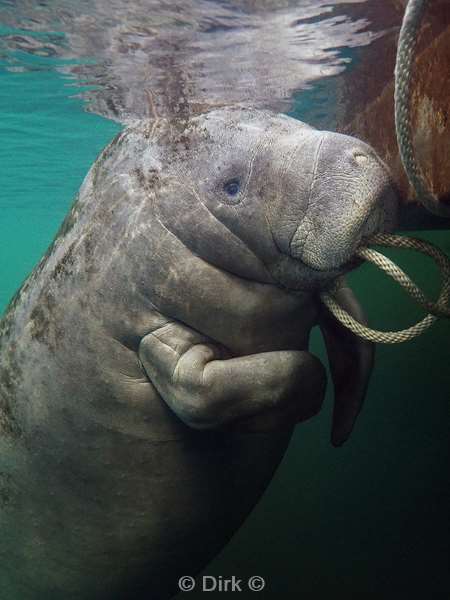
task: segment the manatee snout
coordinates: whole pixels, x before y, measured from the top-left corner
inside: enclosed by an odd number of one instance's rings
[[[317,132],[321,135],[318,140],[311,176],[306,208],[291,236],[287,250],[291,257],[300,261],[309,268],[319,271],[329,271],[342,269],[350,260],[358,247],[365,239],[378,232],[392,229],[395,220],[396,206],[396,198],[387,168],[371,147],[355,138],[340,134],[328,132]]]

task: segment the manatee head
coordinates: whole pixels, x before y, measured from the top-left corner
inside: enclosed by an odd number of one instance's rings
[[[232,290],[242,289],[242,282],[261,284],[254,292],[254,315],[261,314],[263,304],[272,310],[284,311],[284,302],[264,299],[269,287],[307,297],[353,266],[355,249],[371,234],[390,227],[394,218],[395,200],[387,169],[369,146],[348,136],[317,130],[289,117],[259,110],[223,108],[186,119],[178,118],[138,121],[120,133],[99,157],[80,191],[79,199],[63,227],[57,246],[61,255],[70,250],[70,264],[77,265],[76,277],[88,279],[86,283],[98,299],[104,319],[106,314],[105,302],[111,305],[111,323],[119,305],[130,315],[142,314],[149,301],[187,323],[195,306],[204,313],[214,300],[218,308],[225,293],[232,297]],[[202,293],[206,288],[218,298],[202,301]],[[244,308],[223,315],[223,320],[235,318]],[[222,283],[211,284],[212,272]],[[69,270],[66,258],[64,272]]]
[[[271,282],[290,289],[316,289],[349,268],[353,254],[362,241],[373,233],[390,227],[394,218],[395,198],[386,167],[369,146],[349,136],[317,130],[289,117],[256,110],[221,109],[193,118],[178,131],[162,134],[157,158],[152,148],[142,154],[142,180],[157,179],[153,208],[163,225],[195,253],[215,265],[252,280]]]

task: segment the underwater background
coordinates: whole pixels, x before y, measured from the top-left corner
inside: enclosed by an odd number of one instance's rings
[[[378,346],[375,368],[365,405],[350,441],[337,450],[329,444],[333,386],[329,383],[326,402],[320,415],[297,428],[288,451],[265,495],[237,534],[204,573],[245,579],[260,574],[267,582],[263,592],[241,592],[238,598],[323,599],[345,597],[367,599],[449,598],[449,472],[450,324],[441,320],[424,335],[404,345]],[[61,57],[39,45],[33,53],[29,48],[0,49],[0,313],[50,244],[84,177],[99,152],[121,127],[120,123],[86,111],[86,98],[79,95],[94,88],[90,80],[83,86],[68,67],[85,64],[79,58]],[[372,267],[365,265],[349,276],[350,283],[369,315],[372,326],[384,329],[403,329],[417,320],[422,314],[400,290]],[[333,108],[333,73],[322,79],[319,74],[307,89],[297,91],[286,113],[319,127]],[[434,297],[439,289],[439,275],[425,257],[399,251],[389,253]],[[419,231],[417,235],[435,243],[450,255],[450,231]],[[350,68],[359,55],[342,43],[338,54]],[[326,357],[318,331],[312,335],[312,350],[326,365]],[[0,31],[0,36],[8,38],[25,34],[6,25]],[[199,600],[206,592],[192,591],[186,597]],[[210,592],[207,597],[222,598],[227,594]],[[65,34],[54,30],[52,43]]]

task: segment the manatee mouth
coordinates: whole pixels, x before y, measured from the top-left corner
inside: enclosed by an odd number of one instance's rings
[[[291,257],[295,260],[299,260],[307,267],[313,271],[325,274],[342,274],[359,266],[362,262],[355,254],[360,246],[364,245],[369,238],[376,233],[386,230],[385,214],[380,206],[375,206],[364,218],[336,232],[332,227],[328,229],[323,228],[319,231],[315,231],[313,235],[309,233],[304,234],[304,226],[297,229],[291,244]]]
[[[348,261],[339,268],[327,269],[320,269],[312,267],[297,259],[284,255],[276,264],[272,265],[270,272],[273,278],[281,288],[294,292],[315,292],[328,287],[336,278],[357,267],[363,262],[358,256],[353,258]]]
[[[327,268],[320,268],[309,265],[306,263],[304,263],[307,268],[312,271],[318,273],[322,274],[323,276],[334,277],[341,275],[351,271],[359,267],[359,266],[365,261],[355,254],[355,255],[350,258],[344,262],[335,267]],[[362,244],[359,246],[363,246],[366,244]]]
[[[322,231],[323,235],[320,239],[315,233],[309,245],[307,237],[300,252],[282,253],[282,258],[271,271],[274,278],[284,287],[292,291],[318,291],[326,288],[337,278],[357,268],[363,264],[364,260],[357,255],[357,250],[368,243],[371,236],[387,229],[384,212],[380,206],[375,206],[361,223],[354,225],[350,235],[348,230],[342,240],[334,231]],[[316,242],[321,239],[326,242],[321,248]]]

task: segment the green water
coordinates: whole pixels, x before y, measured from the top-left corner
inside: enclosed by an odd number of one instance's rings
[[[314,599],[343,598],[379,599],[448,598],[448,450],[448,402],[450,394],[449,323],[439,323],[420,339],[404,345],[379,347],[376,366],[367,401],[352,438],[342,449],[333,449],[329,443],[331,399],[330,389],[322,415],[299,427],[289,450],[268,491],[240,531],[205,572],[244,577],[261,574],[268,582],[262,593],[241,592],[238,598],[297,598]],[[87,170],[98,153],[120,127],[84,111],[81,99],[71,97],[80,91],[71,86],[71,80],[55,72],[39,69],[39,60],[35,71],[23,73],[0,72],[1,143],[0,148],[0,311],[48,246]],[[368,266],[351,275],[351,283],[377,326],[400,328],[412,323],[420,314],[396,288]],[[407,255],[402,262],[430,292],[436,292],[438,277],[425,259]],[[449,232],[442,231],[422,235],[450,252]],[[325,360],[320,337],[314,334],[313,350]],[[186,597],[197,600],[205,596],[194,591]],[[223,598],[225,594],[210,593],[207,597]]]
[[[1,117],[0,172],[0,311],[42,255],[53,237],[84,177],[98,153],[119,129],[119,125],[83,111],[83,102],[78,98],[73,98],[82,91],[72,85],[72,80],[54,72],[48,59],[44,61],[34,60],[35,71],[13,73],[0,69],[0,113]]]

